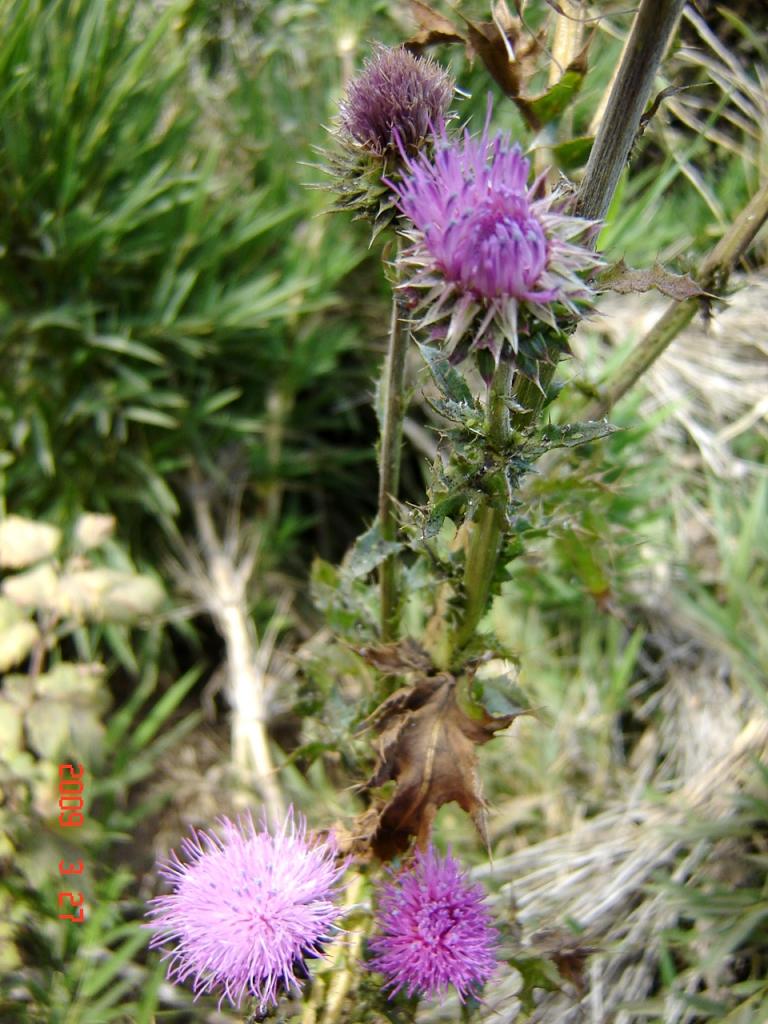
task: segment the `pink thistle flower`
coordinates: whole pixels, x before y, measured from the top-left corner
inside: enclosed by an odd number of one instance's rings
[[[495,948],[499,939],[488,910],[483,903],[485,893],[481,884],[472,884],[458,862],[450,856],[441,858],[431,846],[426,853],[417,850],[413,866],[384,886],[379,898],[378,924],[381,934],[371,939],[370,946],[375,955],[367,966],[387,976],[385,987],[391,989],[391,996],[404,988],[408,996],[419,994],[433,996],[443,993],[450,984],[456,988],[461,1000],[474,993],[490,978],[496,967]]]
[[[449,74],[430,58],[417,57],[401,47],[391,49],[379,45],[361,71],[349,84],[346,95],[340,106],[340,125],[354,140],[380,155],[391,149],[396,155],[400,147],[413,151],[433,135],[435,128],[442,125],[453,94],[453,82]]]
[[[171,893],[152,900],[150,927],[157,931],[150,944],[153,949],[171,941],[176,947],[164,955],[170,959],[168,977],[182,983],[191,978],[196,996],[221,988],[220,1004],[226,997],[236,1008],[247,992],[258,1001],[260,1012],[276,1002],[279,991],[298,986],[299,979],[306,977],[305,959],[321,956],[324,943],[330,938],[341,912],[333,902],[339,891],[338,882],[347,865],[336,864],[336,850],[332,843],[313,843],[307,838],[305,820],[291,811],[279,832],[257,831],[249,814],[235,824],[227,818],[220,819],[220,834],[192,830],[192,836],[181,841],[182,860],[173,851],[168,861],[161,864],[158,872],[174,887]]]
[[[402,229],[410,244],[400,256],[405,294],[413,300],[417,329],[440,327],[447,350],[459,358],[474,350],[489,349],[498,365],[504,347],[513,356],[541,358],[540,342],[527,352],[526,341],[538,319],[557,331],[555,308],[559,303],[565,312],[577,317],[594,296],[584,277],[603,261],[577,240],[595,230],[596,223],[563,213],[563,196],[556,193],[541,198],[542,177],[528,187],[530,165],[518,145],[510,146],[509,136],[501,133],[489,139],[487,122],[480,138],[472,138],[466,131],[461,142],[452,142],[442,130],[434,155],[404,156],[407,171],[399,182],[391,182],[399,210],[412,222]]]

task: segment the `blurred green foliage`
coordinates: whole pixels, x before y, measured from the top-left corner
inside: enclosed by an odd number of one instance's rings
[[[155,965],[147,969],[135,962],[149,939],[141,924],[132,871],[118,866],[120,846],[154,808],[145,800],[127,800],[134,787],[151,776],[162,753],[198,723],[199,714],[177,715],[180,704],[200,674],[191,671],[158,692],[159,628],[146,628],[166,598],[156,579],[137,573],[111,534],[116,523],[107,516],[84,515],[66,540],[54,526],[11,515],[0,522],[0,566],[5,572],[0,603],[0,759],[0,856],[5,863],[0,888],[0,971],[4,977],[0,1006],[3,1020],[101,1024],[107,1021],[151,1021],[162,971]],[[128,673],[134,688],[129,700],[113,711],[103,639],[110,634],[112,649],[132,651]],[[82,818],[69,817],[71,829],[60,824],[60,764],[82,765]],[[83,926],[59,918],[72,909],[58,897],[65,890],[86,901]],[[61,875],[60,864],[81,866],[78,873]]]
[[[119,0],[3,0],[0,52],[0,343],[4,371],[0,385],[0,452],[6,500],[16,511],[50,511],[62,520],[85,506],[120,512],[122,531],[140,545],[143,527],[154,518],[170,524],[180,512],[179,474],[195,459],[210,467],[233,444],[245,452],[246,470],[259,484],[338,473],[336,488],[351,484],[343,465],[360,458],[351,442],[339,453],[322,435],[355,433],[367,344],[336,287],[365,256],[365,247],[344,226],[318,216],[324,200],[303,187],[308,172],[297,161],[309,157],[308,136],[319,142],[329,93],[338,87],[338,68],[328,64],[326,88],[297,89],[291,67],[302,52],[275,47],[279,24],[247,28],[251,49],[241,54],[222,39],[227,64],[211,79],[210,43],[190,3],[126,4]],[[270,5],[261,12],[261,21],[282,21],[290,11]]]

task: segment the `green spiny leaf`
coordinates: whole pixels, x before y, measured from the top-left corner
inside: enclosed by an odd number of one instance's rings
[[[403,545],[398,542],[386,540],[381,536],[380,526],[377,521],[362,535],[358,539],[345,557],[342,570],[344,574],[352,578],[359,578],[367,575],[381,564],[387,557],[402,550]]]
[[[453,402],[460,403],[473,404],[472,394],[462,374],[452,366],[444,352],[432,346],[417,342],[420,351],[438,388],[444,396]]]

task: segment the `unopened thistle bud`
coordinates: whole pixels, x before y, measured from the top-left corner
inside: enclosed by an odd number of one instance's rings
[[[436,132],[442,132],[454,89],[452,77],[431,59],[415,56],[401,47],[391,49],[379,46],[365,64],[361,72],[349,83],[333,133],[337,144],[336,150],[328,155],[328,165],[325,169],[333,178],[330,187],[338,196],[334,209],[354,211],[357,217],[373,220],[375,233],[388,224],[396,213],[390,181],[398,180],[405,156],[413,157],[426,147],[431,147]]]

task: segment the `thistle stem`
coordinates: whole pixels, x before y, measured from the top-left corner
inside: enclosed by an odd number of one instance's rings
[[[601,419],[633,386],[670,344],[681,330],[691,321],[699,307],[699,300],[694,298],[670,304],[659,320],[641,340],[619,369],[615,378],[605,389],[601,389],[598,399],[589,406],[585,414],[586,419]],[[768,182],[759,190],[701,264],[697,280],[703,289],[722,289],[732,269],[748,248],[761,227],[768,219]]]
[[[336,1024],[341,1016],[345,1000],[352,986],[361,957],[363,944],[371,923],[370,918],[348,928],[348,932],[337,939],[329,953],[331,964],[331,976],[326,994],[322,1024]],[[360,902],[365,888],[365,877],[358,873],[350,883],[345,896],[345,908],[350,909]]]
[[[454,640],[454,650],[459,651],[469,642],[486,609],[498,558],[504,523],[504,513],[487,499],[480,507],[471,533],[466,556],[464,579],[465,604],[464,615]],[[515,401],[524,408],[511,413],[507,402],[514,382],[514,372],[510,363],[502,363],[494,375],[488,395],[487,418],[488,439],[492,447],[502,449],[509,440],[512,430],[525,429],[535,421],[545,401],[547,388],[553,378],[556,367],[554,363],[539,363],[539,383],[520,376],[514,389]]]
[[[454,640],[454,649],[460,651],[471,639],[478,624],[486,609],[500,546],[504,514],[487,499],[481,503],[472,527],[466,555],[464,578],[464,591],[465,597],[464,614]],[[507,400],[510,394],[514,373],[512,365],[504,360],[497,369],[489,387],[487,406],[487,436],[492,447],[501,448],[508,439],[510,432],[510,416]]]
[[[599,220],[604,216],[610,204],[620,176],[628,160],[643,112],[648,102],[657,70],[676,28],[686,0],[642,0],[632,28],[590,156],[577,199],[577,212],[585,218]]]
[[[501,535],[502,513],[485,501],[480,507],[473,525],[467,550],[464,577],[465,604],[464,615],[455,638],[454,649],[458,651],[464,648],[471,639],[478,624],[485,610],[498,554]]]
[[[404,414],[405,410],[404,389],[408,332],[402,325],[399,315],[397,295],[393,296],[390,330],[384,380],[383,415],[380,438],[378,512],[380,533],[384,541],[395,541],[397,534],[397,518],[396,503],[399,484]],[[380,567],[379,576],[381,611],[381,637],[385,642],[393,639],[397,633],[398,583],[398,563],[395,555],[389,555]]]

